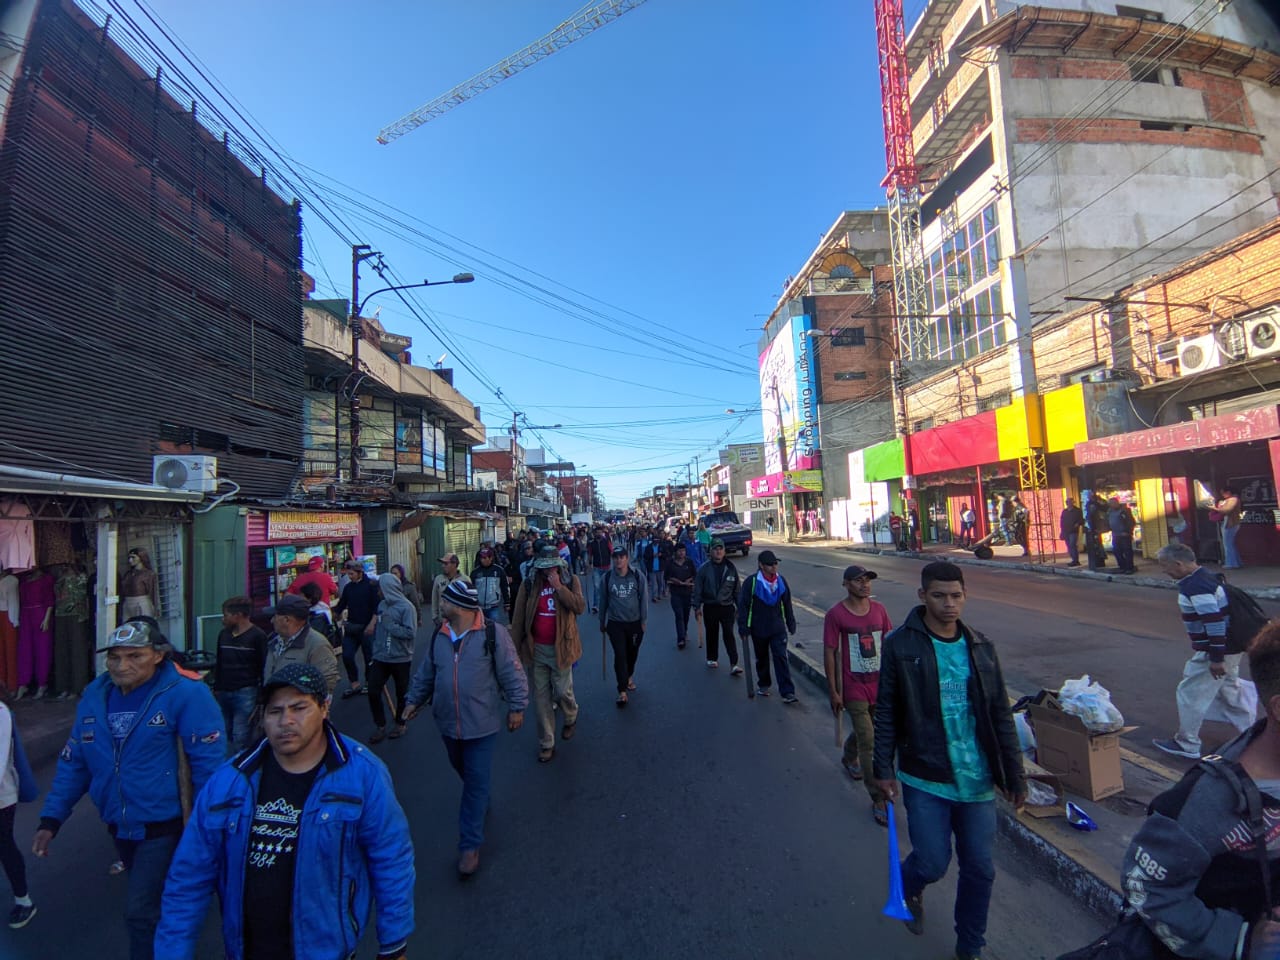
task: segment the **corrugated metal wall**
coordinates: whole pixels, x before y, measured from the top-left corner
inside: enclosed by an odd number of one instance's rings
[[[303,368],[299,209],[276,196],[219,141],[197,123],[190,104],[168,96],[164,79],[149,78],[75,9],[58,0],[42,3],[15,89],[0,151],[0,342],[7,344],[0,424],[0,454],[6,462],[47,469],[53,457],[68,466],[150,482],[152,456],[161,438],[220,454],[220,473],[238,482],[246,495],[287,494],[301,454]]]

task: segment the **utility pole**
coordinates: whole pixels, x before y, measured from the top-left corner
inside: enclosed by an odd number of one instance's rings
[[[360,380],[360,347],[362,339],[362,323],[359,314],[360,305],[359,288],[359,268],[362,261],[377,255],[368,244],[352,245],[352,278],[349,322],[351,334],[351,372],[348,385],[350,397],[350,477],[353,482],[360,478],[359,452],[360,446],[360,405],[358,388]]]
[[[794,539],[791,532],[790,513],[787,502],[788,494],[786,484],[786,472],[788,468],[788,458],[784,425],[783,425],[778,386],[776,379],[772,383],[772,392],[774,396],[777,415],[778,431],[777,441],[780,461],[780,470],[783,476],[782,485],[782,490],[779,495],[779,518],[785,541],[790,543]]]
[[[518,441],[519,433],[518,419],[523,413],[513,410],[511,432],[511,447],[512,477],[515,494],[513,502],[513,511],[520,516],[520,482],[519,445]]]

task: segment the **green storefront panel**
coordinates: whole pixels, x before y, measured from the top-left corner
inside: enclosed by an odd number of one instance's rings
[[[864,449],[863,454],[864,477],[866,482],[875,482],[901,479],[905,472],[905,465],[902,439],[895,439]]]
[[[215,650],[217,633],[221,628],[221,605],[226,599],[247,594],[246,555],[246,523],[240,507],[227,505],[194,516],[192,527],[191,585],[192,593],[191,614],[193,625],[191,647]]]

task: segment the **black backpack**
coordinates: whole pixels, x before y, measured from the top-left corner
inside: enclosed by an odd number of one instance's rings
[[[1227,653],[1244,653],[1253,639],[1261,629],[1267,625],[1270,619],[1251,595],[1227,581],[1223,575],[1219,573],[1218,577],[1228,599],[1228,608]]]

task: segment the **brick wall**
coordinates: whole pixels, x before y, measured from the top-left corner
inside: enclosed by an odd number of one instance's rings
[[[816,328],[825,331],[862,327],[866,336],[865,346],[836,346],[829,337],[814,337],[819,373],[819,402],[825,404],[867,399],[884,399],[888,397],[891,359],[893,355],[893,296],[891,287],[885,286],[876,296],[846,295],[817,296],[813,298],[815,309],[814,323]],[[878,282],[892,283],[892,268],[885,266],[873,268],[872,278]],[[865,379],[854,380],[836,379],[836,373],[865,373]]]
[[[1104,144],[1135,143],[1175,146],[1262,155],[1262,149],[1258,135],[1193,125],[1187,130],[1160,130],[1144,129],[1140,120],[1108,118],[1094,120],[1084,126],[1075,125],[1062,118],[1017,118],[1014,127],[1016,140],[1026,143],[1037,143],[1050,139],[1056,142]]]

